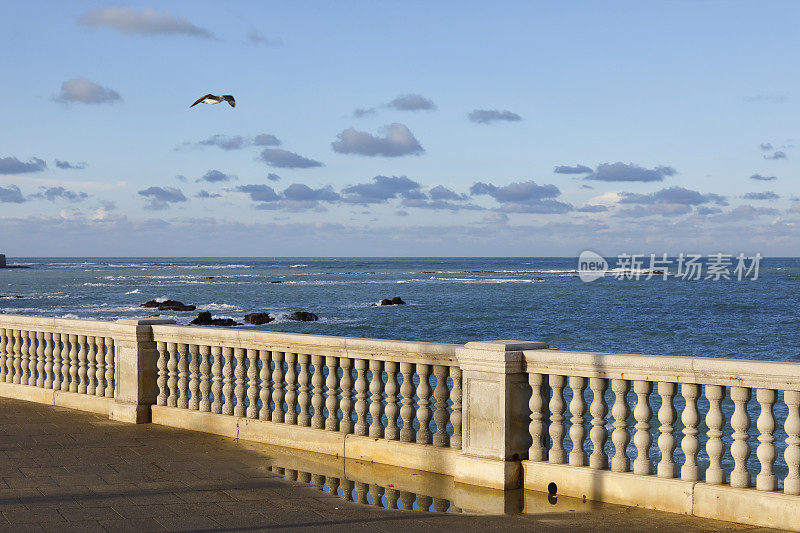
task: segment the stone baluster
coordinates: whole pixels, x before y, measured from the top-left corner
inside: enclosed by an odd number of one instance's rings
[[[413,423],[414,416],[413,397],[415,389],[413,385],[413,363],[400,363],[400,368],[403,379],[401,386],[401,394],[402,396],[400,414],[402,425],[400,433],[400,440],[404,442],[411,442],[414,436]]]
[[[382,422],[383,408],[382,400],[383,402],[382,361],[371,359],[369,362],[369,367],[371,374],[371,378],[369,386],[370,396],[370,403],[369,410],[371,417],[371,423],[369,427],[369,436],[379,438],[384,436],[384,430]]]
[[[370,484],[369,489],[369,494],[371,501],[371,505],[377,507],[383,507],[382,497],[383,499],[384,488],[379,485],[375,484]]]
[[[673,456],[676,445],[674,435],[674,425],[676,418],[676,411],[674,407],[673,400],[676,391],[676,387],[675,383],[667,382],[659,382],[657,386],[657,391],[661,398],[661,405],[658,412],[658,419],[660,423],[659,429],[660,433],[657,442],[660,452],[661,457],[657,467],[657,476],[663,478],[673,478],[675,475],[675,466]]]
[[[613,379],[611,387],[615,394],[615,401],[611,411],[614,418],[613,429],[611,438],[615,448],[615,453],[611,462],[611,470],[617,472],[627,472],[630,468],[630,461],[627,455],[627,447],[630,441],[630,437],[627,428],[627,418],[630,414],[630,410],[627,402],[627,394],[630,388],[630,382],[623,379]]]
[[[14,369],[14,363],[15,359],[14,354],[15,334],[13,329],[4,329],[5,347],[4,346],[5,359],[5,368],[6,368],[3,381],[9,383],[13,383]]]
[[[169,391],[167,399],[167,406],[176,407],[178,399],[178,357],[177,344],[169,341],[166,345],[169,358],[168,358],[167,363],[168,377],[167,384]]]
[[[234,355],[234,349],[231,347],[222,347],[222,355],[224,362],[222,372],[223,370],[223,384],[222,393],[224,400],[222,408],[222,413],[228,415],[233,415],[234,411],[234,394],[233,396],[234,387],[233,383],[234,379],[234,371],[233,367]]]
[[[565,433],[564,420],[564,414],[566,407],[563,396],[563,390],[566,380],[565,376],[555,375],[549,375],[548,380],[552,391],[552,395],[549,404],[549,408],[551,413],[550,420],[549,434],[551,439],[551,446],[548,456],[548,462],[556,464],[563,464],[565,461],[565,451],[563,447],[563,441]]]
[[[353,393],[352,365],[352,359],[343,356],[339,362],[342,372],[342,376],[340,384],[341,394],[340,408],[342,412],[342,418],[339,425],[339,429],[341,433],[348,434],[353,432],[353,423],[352,419],[353,405],[352,397]]]
[[[116,366],[115,359],[115,345],[112,337],[106,337],[104,341],[105,345],[105,397],[110,398],[115,396],[115,370]]]
[[[784,401],[787,407],[788,411],[784,426],[786,434],[786,448],[784,453],[784,457],[787,467],[787,474],[784,480],[784,493],[792,495],[800,495],[800,391],[792,391],[788,390],[784,392]]]
[[[633,463],[633,471],[635,474],[646,475],[652,474],[652,462],[649,456],[650,448],[652,444],[652,437],[650,433],[650,420],[652,413],[649,403],[649,398],[652,391],[652,383],[648,381],[636,380],[633,387],[634,391],[637,396],[637,402],[634,412],[635,425],[634,444],[637,450],[637,456]]]
[[[52,333],[49,332],[44,334],[45,352],[45,362],[43,370],[44,374],[44,380],[41,386],[47,389],[51,389],[53,382],[53,356],[54,352],[53,337]],[[1,347],[0,352],[2,352]],[[2,381],[1,377],[0,381]]]
[[[685,461],[681,468],[681,479],[687,481],[698,481],[699,475],[697,461],[697,454],[699,449],[698,432],[697,426],[700,419],[697,407],[697,402],[700,392],[700,385],[685,383],[681,385],[681,393],[685,400],[685,406],[681,416],[681,420],[684,425],[683,436],[681,443],[681,448],[685,456]]]
[[[286,352],[285,357],[287,365],[287,370],[285,378],[286,382],[286,389],[285,400],[287,407],[284,417],[284,422],[293,425],[297,423],[297,360],[297,354],[292,352]]]
[[[271,386],[271,359],[272,355],[270,350],[259,350],[259,356],[261,363],[260,373],[259,377],[260,381],[260,392],[261,408],[259,412],[259,420],[271,420],[271,401],[272,397]]]
[[[605,450],[605,446],[608,438],[608,433],[605,426],[608,409],[605,398],[605,392],[608,387],[608,380],[604,378],[590,378],[589,384],[593,394],[593,398],[590,407],[590,413],[592,416],[590,434],[593,450],[589,458],[589,466],[593,469],[601,470],[608,468],[608,457]]]
[[[247,418],[254,419],[259,419],[259,408],[258,404],[259,398],[259,370],[258,365],[259,351],[255,349],[247,349],[247,356],[248,365],[247,374],[247,392],[248,404],[246,414]]]
[[[78,375],[79,381],[78,392],[84,395],[87,391],[87,378],[88,374],[87,363],[87,337],[84,335],[78,335],[79,352],[78,355],[79,362]]]
[[[70,352],[70,364],[69,373],[70,379],[69,388],[69,392],[78,392],[79,388],[79,344],[79,336],[70,333],[69,338],[71,347]],[[84,348],[80,347],[80,351]]]
[[[368,505],[367,496],[368,490],[368,486],[365,482],[355,481],[355,490],[357,497],[357,503],[364,505]]]
[[[584,396],[584,392],[586,385],[586,378],[577,376],[569,376],[569,384],[573,394],[571,401],[569,405],[569,410],[571,414],[569,434],[572,445],[572,449],[569,454],[569,464],[573,466],[585,466],[587,461],[587,455],[585,451],[585,446],[586,430],[584,425],[585,421],[586,404]]]
[[[320,474],[313,474],[312,472],[311,479],[311,483],[318,491],[323,491],[324,487],[325,480],[325,476]]]
[[[61,374],[62,372],[61,387],[61,391],[68,391],[70,387],[71,372],[73,360],[73,351],[75,348],[74,344],[68,334],[61,334],[62,351],[61,353],[62,357]],[[75,352],[74,357],[77,358],[77,352]]]
[[[158,374],[157,381],[157,386],[159,390],[159,393],[157,397],[157,405],[163,406],[167,405],[168,392],[167,388],[168,376],[167,362],[170,354],[166,351],[167,346],[165,342],[157,341],[156,344],[158,356],[157,363]]]
[[[748,431],[750,424],[750,418],[747,411],[747,404],[751,396],[750,388],[734,386],[729,391],[735,407],[731,420],[733,442],[730,449],[734,462],[734,468],[730,476],[730,483],[731,487],[744,488],[750,487],[751,483],[750,474],[747,469],[747,461],[750,455],[750,446],[747,440],[749,436]]]
[[[450,447],[454,449],[461,449],[462,445],[462,374],[460,368],[454,366],[449,368],[449,373],[452,380],[452,388],[450,395],[452,402],[452,406],[450,416],[450,422],[453,429],[453,434],[450,439]]]
[[[387,376],[387,381],[385,387],[386,398],[385,415],[387,419],[387,424],[384,433],[384,437],[389,440],[399,440],[399,429],[397,425],[397,418],[399,413],[398,398],[397,394],[399,390],[397,379],[398,362],[387,361],[385,364],[385,369]]]
[[[20,384],[22,380],[23,364],[23,341],[22,332],[19,330],[14,330],[14,342],[13,349],[14,359],[13,364],[14,372],[12,378],[12,382],[16,384]]]
[[[199,359],[200,357],[198,345],[192,344],[189,348],[190,355],[189,368],[189,397],[188,408],[192,410],[199,410],[200,398],[200,392]]]
[[[325,429],[331,431],[339,431],[338,408],[339,401],[338,398],[338,388],[339,384],[338,375],[338,358],[334,356],[326,356],[325,360],[328,371],[326,382],[326,399],[325,404],[328,415],[325,422]]]
[[[447,430],[447,423],[449,418],[448,407],[448,390],[447,385],[448,367],[440,365],[434,365],[433,372],[436,379],[436,384],[433,393],[435,404],[434,420],[436,427],[436,431],[433,438],[433,445],[439,447],[446,447],[449,443],[449,436]]]
[[[38,387],[44,387],[46,377],[45,370],[45,353],[46,345],[44,332],[36,332],[37,350],[36,379],[34,384]]]
[[[416,496],[413,492],[405,491],[400,491],[400,501],[402,502],[403,510],[411,511],[416,500]]]
[[[431,388],[429,383],[430,369],[430,365],[424,364],[417,364],[417,374],[419,378],[419,382],[416,393],[418,398],[417,405],[418,403],[417,417],[419,424],[419,428],[416,433],[416,442],[423,444],[431,444],[431,433],[429,425],[431,418],[430,400]]]
[[[177,384],[178,388],[178,392],[177,407],[187,409],[189,404],[188,394],[189,366],[188,360],[189,354],[189,345],[185,343],[177,343],[178,361],[178,380]]]
[[[326,476],[325,481],[326,486],[327,484],[328,492],[330,495],[338,497],[338,491],[340,483],[340,478],[331,476]]]
[[[442,513],[446,512],[450,508],[450,504],[449,500],[442,498],[433,498],[433,507],[436,512]]]
[[[200,359],[199,366],[199,377],[200,381],[199,388],[201,397],[199,402],[198,409],[203,412],[211,412],[211,400],[210,396],[211,390],[211,366],[210,361],[211,347],[207,345],[200,345],[198,349],[198,355]]]
[[[15,379],[15,383],[19,383],[25,385],[27,384],[31,374],[29,364],[30,347],[29,340],[29,332],[24,330],[20,332],[20,377]]]
[[[543,445],[544,425],[544,398],[542,393],[542,389],[544,378],[543,374],[528,373],[528,380],[532,391],[529,403],[530,414],[529,431],[532,440],[528,455],[529,461],[543,461],[545,458],[545,449]]]
[[[93,336],[87,336],[87,363],[88,367],[87,372],[87,386],[86,393],[90,395],[96,395],[96,378],[97,366],[96,361],[97,353],[96,338]]]
[[[23,384],[26,384],[30,386],[35,386],[37,379],[36,373],[37,369],[37,357],[36,334],[35,330],[28,332],[28,376],[27,383],[23,381]]]
[[[777,487],[777,479],[773,471],[773,467],[776,455],[774,443],[775,438],[773,433],[776,425],[773,410],[773,406],[777,397],[777,391],[770,389],[757,389],[756,394],[756,399],[760,405],[760,413],[756,422],[759,433],[756,454],[760,463],[760,471],[756,477],[756,489],[763,491],[775,491]]]
[[[309,386],[310,377],[309,372],[309,364],[310,356],[307,354],[302,353],[298,354],[300,369],[298,377],[299,389],[298,400],[299,412],[297,418],[298,425],[303,426],[310,426],[310,418],[309,407],[310,403]]]
[[[242,348],[234,348],[234,355],[236,365],[234,371],[235,379],[234,394],[235,402],[233,414],[238,417],[244,417],[246,413],[246,407],[245,403],[246,393],[245,379],[246,375],[245,360],[246,349]]]
[[[368,431],[368,426],[366,421],[367,405],[367,395],[368,385],[366,375],[367,361],[362,359],[355,359],[355,367],[357,374],[355,385],[356,395],[356,399],[355,408],[357,419],[354,429],[355,435],[367,435]]]
[[[721,402],[725,393],[725,387],[717,385],[705,385],[705,395],[709,402],[709,408],[705,420],[708,427],[707,433],[708,439],[706,443],[706,451],[709,458],[709,465],[705,474],[705,482],[709,484],[722,484],[724,480],[724,472],[722,468],[721,461],[724,449],[722,438],[725,419],[721,407]]]
[[[430,511],[431,506],[433,499],[429,496],[421,494],[418,494],[417,499],[417,503],[421,511],[425,511],[426,512]]]
[[[53,351],[52,382],[52,390],[60,390],[62,377],[61,373],[62,357],[62,351],[63,347],[61,341],[61,335],[57,333],[53,333],[52,336]]]
[[[32,330],[29,334],[29,359],[28,366],[29,374],[27,384],[30,386],[36,386],[37,382],[38,352],[38,333]]]
[[[94,378],[96,382],[95,395],[99,397],[105,397],[105,337],[97,337],[96,342],[95,373]]]
[[[340,486],[342,490],[342,498],[344,501],[353,502],[354,500],[353,498],[354,482],[345,478],[340,480]]]
[[[304,483],[310,483],[312,478],[312,474],[308,472],[302,471],[298,471],[297,481]]]
[[[323,409],[324,401],[324,377],[323,366],[324,358],[320,355],[311,355],[313,368],[312,383],[313,388],[312,393],[312,399],[313,415],[311,421],[311,427],[318,429],[324,429],[324,423]]]
[[[8,339],[7,330],[3,328],[0,328],[0,382],[4,382],[7,374],[7,359],[6,348]]]
[[[394,510],[398,509],[398,502],[400,495],[399,491],[393,488],[386,488],[385,493],[386,498],[387,502],[386,508]]]
[[[218,346],[211,346],[211,354],[213,358],[212,369],[212,383],[211,392],[213,396],[213,400],[211,406],[211,413],[222,413],[222,390],[223,386],[222,365],[222,348]]]

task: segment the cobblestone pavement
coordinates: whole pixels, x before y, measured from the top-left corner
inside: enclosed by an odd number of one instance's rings
[[[593,505],[590,512],[558,506],[551,512],[492,516],[389,510],[344,501],[304,483],[287,481],[271,470],[266,455],[253,444],[205,434],[152,425],[130,425],[114,422],[101,416],[37,404],[0,398],[0,531],[286,531],[426,531],[560,531],[707,531],[760,530],[726,523],[610,505]]]

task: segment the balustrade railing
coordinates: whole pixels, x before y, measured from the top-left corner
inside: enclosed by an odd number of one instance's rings
[[[51,319],[46,321],[28,320],[4,321],[0,328],[0,382],[107,398],[114,398],[115,362],[115,352],[114,339],[107,327],[103,327],[107,323]]]
[[[780,491],[788,495],[800,495],[800,364],[701,358],[637,356],[540,350],[524,352],[531,391],[529,429],[532,441],[528,460],[636,475],[766,491]]]
[[[456,449],[461,449],[461,374],[452,345],[412,343],[283,334],[265,336],[256,332],[231,332],[193,329],[194,343],[175,342],[179,333],[185,335],[185,328],[153,326],[158,355],[158,405],[308,427],[321,430]]]

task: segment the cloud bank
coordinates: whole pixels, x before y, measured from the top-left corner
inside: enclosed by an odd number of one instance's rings
[[[93,27],[107,27],[128,35],[183,35],[201,38],[213,38],[213,34],[206,29],[195,25],[188,21],[185,17],[173,15],[166,11],[158,11],[147,6],[140,12],[128,7],[104,7],[90,10],[77,20],[80,24]]]
[[[93,104],[112,103],[121,100],[121,96],[112,89],[102,86],[82,77],[78,77],[64,82],[62,84],[60,93],[54,97],[54,100],[64,103],[76,103]]]
[[[358,131],[353,128],[346,129],[338,135],[338,140],[330,144],[335,152],[346,154],[354,154],[372,157],[376,156],[389,157],[398,157],[408,155],[419,155],[424,153],[424,149],[405,124],[393,123],[382,128],[383,136],[378,136],[365,132]]]

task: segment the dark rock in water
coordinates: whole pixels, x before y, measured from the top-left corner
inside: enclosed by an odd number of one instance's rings
[[[301,321],[318,321],[319,319],[318,315],[310,312],[300,311],[296,311],[287,315],[286,317],[288,320]]]
[[[150,317],[158,317],[161,315],[159,314],[152,314],[154,315],[150,315]]]
[[[406,303],[399,297],[395,297],[391,299],[382,299],[379,304],[380,306],[399,305],[405,305]]]
[[[207,276],[202,279],[211,280],[216,278],[213,276]]]
[[[539,281],[544,281],[544,279],[540,277],[536,277],[536,280]]]
[[[158,302],[155,300],[151,300],[143,304],[140,304],[141,307],[150,308],[156,308],[161,311],[191,311],[196,310],[196,306],[192,305],[187,305],[175,300],[166,300],[162,302]]]
[[[251,324],[256,325],[260,325],[268,323],[276,319],[267,313],[251,313],[244,316],[245,322]]]
[[[284,283],[281,281],[270,281],[270,283],[275,284]]]
[[[202,325],[227,326],[225,327],[240,325],[235,321],[228,318],[213,318],[210,311],[201,311],[195,319],[190,322],[190,324],[197,325]]]

